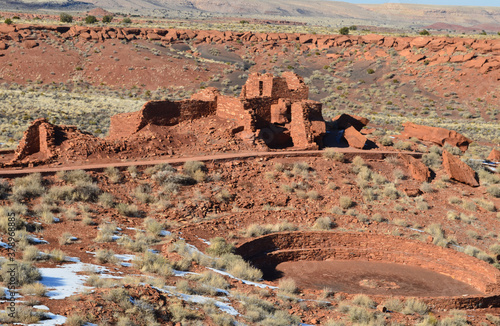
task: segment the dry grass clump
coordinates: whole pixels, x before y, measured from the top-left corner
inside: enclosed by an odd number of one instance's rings
[[[172,267],[169,261],[164,257],[158,254],[154,253],[147,251],[141,255],[136,256],[133,261],[133,266],[144,272],[153,273],[166,277],[173,275]]]
[[[290,278],[282,278],[284,279],[280,279],[278,285],[280,292],[284,294],[291,295],[295,294],[299,292],[299,290],[294,280]]]
[[[10,313],[6,311],[0,312],[0,323],[5,324],[10,324],[19,323],[23,325],[34,324],[38,323],[42,319],[46,319],[47,317],[43,312],[39,312],[35,310],[31,307],[24,305],[16,305],[16,309],[13,313],[14,315],[13,317],[8,314]]]
[[[7,260],[0,260],[0,277],[2,282],[4,282],[10,278],[9,269],[13,268],[17,269],[18,273],[18,284],[21,286],[28,284],[31,284],[41,279],[41,275],[38,269],[29,262],[15,260],[14,262],[9,262],[9,268],[7,267]],[[16,266],[10,266],[14,264]]]
[[[47,292],[48,291],[46,287],[42,284],[38,282],[37,282],[30,284],[26,284],[21,287],[20,291],[23,295],[32,296],[44,296]]]
[[[216,237],[210,240],[210,245],[206,250],[207,253],[212,256],[220,256],[233,253],[235,248],[233,244],[227,243],[225,239],[221,237]]]
[[[341,196],[339,200],[339,204],[342,209],[346,209],[351,208],[354,204],[354,203],[351,198],[352,197],[342,196]]]
[[[263,225],[257,224],[252,224],[248,226],[246,230],[242,231],[245,237],[256,237],[276,232],[290,231],[294,231],[298,229],[295,225],[289,222],[285,221],[280,223],[274,224],[267,224]]]
[[[317,218],[312,228],[318,230],[329,230],[335,227],[336,225],[334,221],[332,221],[331,217],[325,216],[323,217]]]
[[[400,312],[403,310],[404,306],[403,302],[402,302],[398,299],[394,298],[390,298],[383,302],[382,305],[386,307],[387,309],[388,310],[392,312]]]
[[[375,303],[369,296],[361,294],[360,294],[358,295],[357,295],[353,298],[352,303],[359,306],[367,308],[375,308],[376,304]]]
[[[12,195],[14,201],[19,201],[26,198],[33,198],[38,197],[44,193],[45,189],[42,183],[42,177],[40,173],[35,173],[19,178],[14,179],[14,185],[12,189]]]
[[[103,223],[99,225],[99,227],[96,238],[93,240],[96,242],[111,242],[113,241],[113,237],[117,229],[117,225],[113,222],[114,223]]]
[[[115,184],[120,182],[122,178],[122,174],[119,169],[118,169],[115,167],[107,167],[104,171],[108,179],[111,183]]]
[[[345,161],[344,154],[336,151],[335,149],[331,148],[326,148],[323,153],[323,157],[327,158],[327,159],[339,162],[341,162],[341,163]]]
[[[97,262],[102,263],[108,263],[115,264],[118,262],[118,258],[115,255],[114,251],[106,249],[101,249],[97,251],[96,254],[95,259],[96,257]]]
[[[446,238],[445,235],[444,231],[441,225],[440,224],[436,224],[434,223],[429,226],[426,230],[429,234],[431,234],[433,238],[433,244],[444,247],[448,247],[450,244],[455,243],[455,241],[451,239]]]
[[[73,184],[73,185],[79,182],[91,183],[93,181],[91,176],[86,172],[83,170],[72,170],[68,171],[61,171],[57,172],[56,176],[60,179],[67,183]]]
[[[142,213],[141,212],[138,207],[135,204],[119,203],[115,206],[120,215],[130,217],[140,217]]]
[[[183,168],[183,172],[198,182],[202,182],[205,181],[207,168],[206,168],[204,163],[203,162],[195,161],[188,161],[184,163]]]
[[[403,310],[401,312],[406,315],[411,315],[416,314],[423,315],[427,313],[429,309],[425,303],[417,299],[413,298],[408,298],[405,302]]]

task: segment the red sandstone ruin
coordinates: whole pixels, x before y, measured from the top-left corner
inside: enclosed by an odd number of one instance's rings
[[[309,90],[301,77],[292,72],[284,72],[280,78],[268,73],[264,74],[254,73],[250,75],[238,98],[220,94],[215,88],[205,89],[193,95],[190,99],[178,101],[151,101],[145,104],[140,111],[115,115],[111,119],[109,139],[117,139],[129,137],[149,124],[164,126],[171,126],[187,120],[193,120],[204,117],[215,116],[230,122],[237,127],[232,129],[237,132],[253,133],[256,138],[261,138],[270,148],[281,148],[293,146],[297,148],[309,149],[321,147],[321,140],[326,130],[325,124],[321,112],[322,104],[308,99]]]
[[[293,147],[303,149],[316,149],[322,146],[322,139],[327,129],[321,113],[322,104],[308,99],[309,90],[301,77],[291,72],[285,72],[281,77],[256,73],[250,75],[239,97],[224,96],[215,88],[204,89],[185,100],[175,101],[166,100],[146,102],[140,111],[115,115],[111,119],[109,136],[104,139],[95,137],[88,133],[82,132],[73,126],[54,126],[44,119],[37,119],[25,132],[11,164],[46,164],[64,155],[68,160],[93,158],[102,159],[118,153],[128,153],[140,157],[154,155],[158,152],[168,153],[169,140],[165,133],[154,133],[159,128],[176,127],[183,123],[197,121],[203,122],[202,118],[212,118],[217,120],[217,128],[223,129],[229,133],[229,138],[244,142],[250,140],[251,146],[260,145],[265,149]],[[150,141],[155,138],[158,142]]]

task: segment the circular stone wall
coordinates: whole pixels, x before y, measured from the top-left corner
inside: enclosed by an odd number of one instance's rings
[[[307,287],[316,288],[326,285],[329,279],[328,269],[337,271],[337,275],[331,276],[332,283],[336,281],[341,292],[404,296],[419,296],[426,297],[436,306],[451,308],[467,308],[493,306],[500,306],[500,271],[485,262],[454,250],[399,237],[358,233],[347,233],[319,231],[315,232],[284,232],[271,234],[250,240],[238,246],[237,253],[263,271],[265,279],[272,280],[278,278],[284,274],[295,279],[301,284]],[[348,270],[357,271],[358,278]]]

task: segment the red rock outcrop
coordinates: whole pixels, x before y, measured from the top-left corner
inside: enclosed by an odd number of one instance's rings
[[[411,174],[412,178],[418,181],[424,182],[425,181],[429,181],[431,177],[431,174],[429,168],[419,160],[410,155],[400,154],[399,156],[408,169]]]
[[[469,145],[473,141],[455,131],[442,128],[419,125],[409,122],[403,123],[404,130],[401,134],[402,137],[409,138],[414,137],[420,140],[427,141],[443,146],[446,143],[450,145],[458,147],[463,153],[467,150]]]
[[[485,40],[439,37],[393,37],[370,34],[361,36],[353,35],[324,35],[289,33],[261,33],[228,31],[224,32],[212,30],[208,31],[149,28],[137,28],[70,26],[30,25],[0,25],[0,39],[5,38],[21,42],[32,36],[31,31],[47,30],[57,32],[64,38],[80,38],[88,40],[93,39],[101,42],[107,39],[114,38],[124,40],[145,39],[170,43],[188,40],[193,40],[194,44],[205,43],[221,43],[239,40],[243,42],[264,42],[270,46],[285,42],[299,42],[304,50],[315,49],[328,49],[334,47],[346,47],[363,43],[378,47],[393,48],[398,51],[412,63],[416,63],[425,59],[434,64],[438,64],[447,62],[462,63],[469,68],[482,68],[480,73],[487,73],[500,70],[500,62],[494,58],[500,53],[500,41],[495,39]],[[411,48],[426,49],[426,54],[412,52]],[[40,39],[44,39],[51,36],[41,32]],[[327,54],[327,57],[338,58],[338,54]],[[486,62],[491,63],[483,68]],[[456,52],[461,52],[460,54],[452,55]],[[432,55],[439,51],[439,55]],[[477,54],[481,55],[474,59]]]
[[[496,150],[497,149],[492,149],[492,150],[486,159],[492,162],[500,162],[500,151]]]
[[[358,131],[359,131],[369,123],[369,120],[366,118],[354,115],[344,114],[342,114],[332,118],[332,123],[333,121],[336,125],[338,129],[346,129],[352,126]]]
[[[351,126],[344,130],[344,137],[347,141],[349,145],[349,146],[361,149],[364,148],[365,144],[366,144],[367,138],[352,126]]]
[[[459,182],[475,187],[480,186],[477,180],[475,171],[465,163],[445,150],[444,149],[442,154],[443,160],[442,164],[444,169],[450,178]]]

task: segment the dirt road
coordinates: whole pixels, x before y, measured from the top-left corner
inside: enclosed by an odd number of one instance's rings
[[[83,170],[101,170],[110,167],[147,166],[163,163],[176,164],[181,164],[187,161],[204,161],[235,160],[251,158],[289,156],[287,157],[322,156],[325,150],[304,150],[300,151],[284,151],[262,152],[250,152],[228,153],[175,157],[160,157],[155,159],[141,160],[132,160],[102,163],[96,162],[90,162],[86,164],[83,162],[76,162],[73,164],[54,166],[44,166],[24,168],[8,168],[0,169],[0,177],[14,177],[38,172],[44,174],[49,174],[61,171],[82,169]],[[335,148],[335,151],[345,154],[347,157],[360,155],[365,158],[382,159],[387,156],[402,153],[414,156],[421,156],[421,153],[409,152],[385,151],[363,150],[352,148]]]

